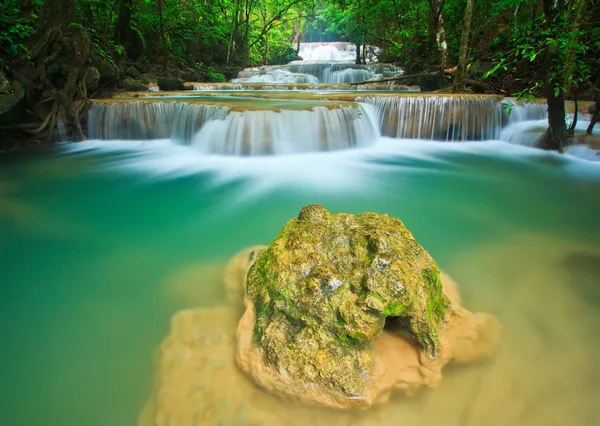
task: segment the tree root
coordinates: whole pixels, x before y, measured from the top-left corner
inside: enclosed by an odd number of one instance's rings
[[[50,122],[54,122],[57,110],[57,106],[58,107],[56,103],[54,103],[50,112],[46,117],[44,121],[36,128],[32,129],[28,128],[23,128],[22,130],[26,133],[34,135],[38,134],[45,130],[47,126],[48,126]]]

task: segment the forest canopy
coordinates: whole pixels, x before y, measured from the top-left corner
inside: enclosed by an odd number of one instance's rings
[[[522,97],[545,96],[556,107],[567,98],[594,97],[600,82],[600,0],[225,0],[4,0],[0,7],[0,95],[15,91],[11,81],[21,81],[29,99],[53,99],[53,114],[66,119],[83,110],[73,103],[105,87],[136,89],[134,81],[123,85],[124,78],[150,72],[187,81],[227,81],[244,67],[286,63],[300,58],[298,54],[301,42],[345,41],[356,44],[358,52],[366,46],[377,46],[377,60],[402,67],[407,73],[431,77],[423,89],[451,89],[455,92],[465,92],[467,84],[472,90]]]

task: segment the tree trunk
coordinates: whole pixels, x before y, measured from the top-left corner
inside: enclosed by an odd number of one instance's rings
[[[37,24],[41,30],[45,30],[58,27],[64,24],[68,25],[69,24],[77,21],[76,17],[75,0],[44,0]]]
[[[446,34],[442,12],[445,0],[429,0],[432,18],[436,33],[435,37],[439,60],[440,75],[442,87],[446,86],[447,82],[445,74],[445,70],[447,66],[447,58],[448,56]]]
[[[356,43],[356,58],[355,63],[357,64],[361,64],[361,54],[360,43]]]
[[[545,87],[548,109],[548,120],[549,126],[541,141],[541,147],[547,149],[562,151],[567,142],[566,114],[565,112],[563,80],[562,76],[558,76],[554,75],[553,68],[554,63],[558,58],[558,49],[556,45],[549,44],[546,49],[546,64],[547,74]],[[564,0],[544,0],[544,11],[546,19],[546,27],[549,32],[550,36],[556,40],[560,30],[559,25],[559,17],[564,8]]]
[[[47,140],[52,139],[56,125],[60,123],[77,128],[78,137],[82,138],[83,134],[78,118],[87,100],[87,87],[86,83],[88,72],[93,68],[90,63],[90,43],[82,26],[77,24],[77,18],[74,0],[44,0],[37,23],[38,27],[36,40],[30,50],[30,60],[36,63],[42,87],[51,95],[43,101],[52,101],[45,104],[45,108],[37,108],[36,112],[41,122],[40,126],[27,133],[37,134],[47,130]],[[48,75],[47,70],[55,63],[61,64],[62,69],[69,69],[58,75],[54,68],[54,74]],[[30,93],[29,98],[34,100],[42,94]],[[79,105],[75,101],[84,100]]]
[[[167,52],[165,34],[164,28],[163,11],[163,0],[157,0],[158,5],[159,19],[159,27],[161,43],[161,54],[162,60],[163,70],[167,71]]]
[[[131,0],[120,0],[119,3],[118,14],[117,19],[115,23],[115,29],[114,36],[116,44],[123,45],[127,50],[130,46],[131,34],[132,33],[131,29],[132,9],[133,5]]]
[[[598,87],[596,87],[595,96],[595,111],[590,121],[590,123],[586,131],[587,134],[590,135],[592,134],[594,126],[599,120],[600,122],[600,92],[598,91]]]
[[[465,88],[465,83],[466,63],[469,40],[471,19],[472,19],[472,13],[474,0],[467,0],[467,3],[465,13],[459,57],[458,67],[453,86],[453,92],[464,92]]]

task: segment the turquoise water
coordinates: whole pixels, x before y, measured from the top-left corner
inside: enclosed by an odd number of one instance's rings
[[[600,379],[600,370],[593,357],[599,348],[595,338],[553,328],[555,324],[583,321],[590,327],[600,325],[600,276],[600,165],[540,151],[496,142],[454,144],[382,139],[377,146],[362,150],[268,158],[240,158],[206,157],[166,142],[91,142],[73,147],[63,147],[27,158],[3,159],[0,172],[0,426],[133,426],[151,390],[154,352],[168,332],[170,316],[181,308],[218,306],[226,300],[219,278],[220,268],[230,256],[250,245],[269,242],[284,224],[308,203],[322,203],[332,212],[374,211],[399,217],[445,270],[461,284],[467,306],[493,313],[505,324],[506,347],[517,347],[531,336],[521,334],[523,306],[536,303],[536,293],[516,294],[517,288],[548,289],[541,299],[548,307],[540,320],[549,339],[574,339],[555,361],[559,369],[577,357],[584,357],[576,378],[557,376],[553,383],[563,397],[539,399],[541,407],[554,407],[556,420],[583,412],[572,424],[592,426],[600,411],[593,402],[580,399],[581,394],[595,401],[600,395],[599,384],[579,383],[583,377]],[[531,360],[554,353],[547,347],[526,359],[518,350],[508,355],[515,370],[531,371]],[[547,410],[538,408],[523,425],[543,424]],[[543,382],[538,372],[525,382],[533,394]],[[519,302],[508,308],[502,301],[503,285],[512,296]],[[574,302],[561,311],[567,289]]]

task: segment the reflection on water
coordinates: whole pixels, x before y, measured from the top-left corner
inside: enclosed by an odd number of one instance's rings
[[[128,145],[88,142],[71,151],[1,166],[0,231],[0,425],[21,426],[135,425],[151,393],[157,349],[169,331],[170,317],[182,308],[206,308],[198,321],[215,346],[196,407],[207,412],[195,424],[218,425],[275,424],[404,425],[596,425],[599,413],[600,369],[594,359],[600,348],[594,333],[600,325],[599,277],[600,237],[598,226],[600,171],[595,164],[518,146],[497,143],[451,144],[384,140],[369,149],[276,158],[251,159],[192,156],[186,147],[134,142]],[[259,391],[232,366],[228,345],[237,319],[227,308],[221,270],[227,258],[246,246],[269,242],[289,218],[295,216],[303,204],[323,203],[332,212],[376,211],[398,216],[462,288],[465,308],[494,314],[504,325],[502,350],[493,361],[473,366],[448,368],[440,388],[409,398],[396,397],[387,405],[355,414],[289,405]],[[37,213],[36,217],[14,213],[6,199]]]

